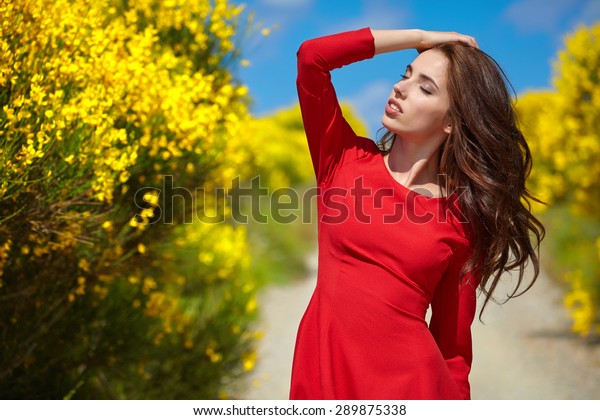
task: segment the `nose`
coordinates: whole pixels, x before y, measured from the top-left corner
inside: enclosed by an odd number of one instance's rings
[[[393,91],[395,95],[403,99],[406,95],[406,87],[403,79],[401,79],[401,80],[394,84],[393,87]]]

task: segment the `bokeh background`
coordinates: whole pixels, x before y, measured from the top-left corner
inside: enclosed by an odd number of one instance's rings
[[[542,248],[543,277],[530,292],[491,312],[484,328],[477,322],[473,378],[476,398],[599,398],[600,352],[600,3],[592,0],[526,0],[483,2],[260,0],[243,2],[220,0],[11,0],[0,4],[0,159],[0,396],[5,399],[175,399],[286,398],[295,329],[314,285],[315,217],[311,207],[314,182],[295,92],[295,52],[304,39],[359,27],[449,30],[470,34],[500,63],[514,87],[516,107],[535,159],[529,187],[549,205],[534,207],[549,231]],[[407,50],[359,63],[334,72],[334,80],[345,114],[357,132],[376,138],[383,104],[392,86],[416,53]]]

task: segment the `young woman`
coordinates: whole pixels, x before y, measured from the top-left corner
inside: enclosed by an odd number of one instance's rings
[[[539,264],[536,250],[545,230],[529,211],[528,200],[534,199],[524,185],[532,164],[529,149],[517,125],[502,71],[492,59],[479,49],[474,38],[456,33],[403,30],[378,31],[367,28],[306,41],[299,49],[297,87],[306,133],[319,189],[319,265],[317,286],[299,327],[294,358],[290,397],[296,399],[470,399],[469,374],[472,357],[470,328],[476,312],[476,290],[481,289],[489,300],[503,272],[518,268],[520,285],[526,263],[531,259],[537,278]],[[371,140],[357,136],[342,115],[330,77],[330,71],[377,54],[413,48],[421,52],[393,87],[381,120],[387,132],[378,145]],[[430,322],[425,321],[428,308],[432,308]],[[536,246],[532,245],[530,234],[536,238]]]

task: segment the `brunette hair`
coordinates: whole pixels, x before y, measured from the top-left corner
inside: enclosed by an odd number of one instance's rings
[[[463,268],[462,274],[477,273],[480,280],[480,288],[485,295],[485,299],[480,316],[494,293],[503,272],[519,269],[518,281],[508,299],[521,295],[533,285],[539,274],[539,244],[546,234],[543,225],[531,212],[531,201],[541,202],[525,186],[532,167],[532,157],[526,141],[518,127],[511,97],[507,86],[511,86],[505,74],[496,61],[481,50],[462,43],[454,42],[440,45],[433,48],[443,53],[448,60],[447,71],[451,133],[442,146],[438,173],[446,175],[448,183],[446,191],[465,190],[460,194],[458,203],[469,224],[470,238],[474,251]],[[532,281],[519,294],[528,260],[532,263],[534,271]],[[388,131],[379,142],[381,150],[388,153],[396,135]]]

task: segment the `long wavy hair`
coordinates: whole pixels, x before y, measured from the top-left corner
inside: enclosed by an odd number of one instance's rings
[[[531,213],[531,201],[541,202],[525,186],[532,167],[532,159],[529,147],[517,124],[517,120],[508,86],[512,87],[505,74],[496,61],[480,49],[456,42],[443,44],[433,48],[443,53],[448,60],[447,74],[450,103],[448,112],[452,131],[441,147],[439,173],[445,175],[448,182],[446,191],[461,191],[458,204],[469,224],[468,230],[474,251],[463,268],[462,275],[469,273],[478,273],[480,280],[480,289],[486,296],[480,313],[480,317],[492,296],[503,273],[517,269],[519,273],[515,289],[508,295],[507,300],[525,293],[533,285],[539,274],[539,245],[545,235],[545,229],[539,220]],[[388,131],[379,141],[379,146],[384,153],[389,153],[395,137],[394,133]],[[528,260],[533,264],[534,273],[530,283],[520,292]]]

